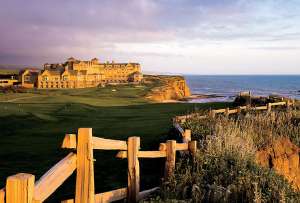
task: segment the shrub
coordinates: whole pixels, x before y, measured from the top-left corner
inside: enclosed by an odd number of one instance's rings
[[[183,161],[178,164],[174,177],[169,181],[164,183],[163,187],[162,198],[166,201],[174,199],[195,202],[278,202],[284,199],[288,201],[299,201],[300,197],[299,193],[294,192],[290,185],[286,181],[284,178],[278,175],[272,170],[262,168],[255,164],[253,160],[249,159],[243,159],[239,158],[239,154],[233,153],[224,153],[217,155],[205,151],[199,153],[196,159],[192,164],[191,161]]]
[[[289,137],[295,144],[299,146],[300,125],[296,118],[298,117],[298,112],[294,111],[287,112],[263,113],[260,114],[250,113],[246,115],[228,118],[220,117],[212,120],[208,119],[204,120],[196,117],[188,120],[183,126],[192,130],[193,134],[193,139],[198,139],[200,148],[195,158],[191,159],[184,158],[177,164],[176,171],[173,177],[162,184],[162,190],[160,198],[151,201],[158,202],[264,202],[300,202],[300,193],[293,190],[290,184],[281,176],[277,174],[271,169],[261,167],[255,163],[255,154],[258,149],[269,144],[274,139],[281,137]]]

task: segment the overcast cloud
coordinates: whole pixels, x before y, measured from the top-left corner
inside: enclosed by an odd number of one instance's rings
[[[46,62],[61,62],[70,56],[82,59],[90,59],[97,56],[101,60],[130,61],[140,62],[145,71],[209,74],[275,73],[300,74],[300,12],[300,2],[296,0],[165,0],[42,0],[0,0],[0,64],[31,64],[40,66]]]

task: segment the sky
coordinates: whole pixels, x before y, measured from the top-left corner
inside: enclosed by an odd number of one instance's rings
[[[63,62],[71,56],[84,60],[89,60],[95,57],[104,62],[113,60],[117,62],[139,62],[145,72],[177,73],[190,74],[300,74],[300,0],[0,0],[0,64],[11,64],[34,65],[41,67],[46,62],[50,63]]]

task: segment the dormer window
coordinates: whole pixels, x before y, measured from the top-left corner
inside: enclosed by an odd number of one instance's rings
[[[44,76],[43,79],[43,81],[48,81],[48,77],[46,76]]]
[[[63,76],[63,80],[66,81],[68,80],[68,76]]]

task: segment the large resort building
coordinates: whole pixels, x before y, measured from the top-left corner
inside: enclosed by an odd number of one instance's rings
[[[90,61],[83,61],[77,60],[71,57],[65,63],[59,64],[44,64],[44,69],[39,73],[37,77],[30,71],[24,71],[20,77],[22,81],[21,82],[23,86],[29,86],[28,82],[29,83],[37,87],[42,89],[77,88],[82,88],[95,87],[100,85],[113,84],[140,83],[143,77],[141,71],[140,64],[136,63],[116,63],[112,62],[100,63],[98,59],[95,58]],[[37,78],[34,80],[35,76]]]

